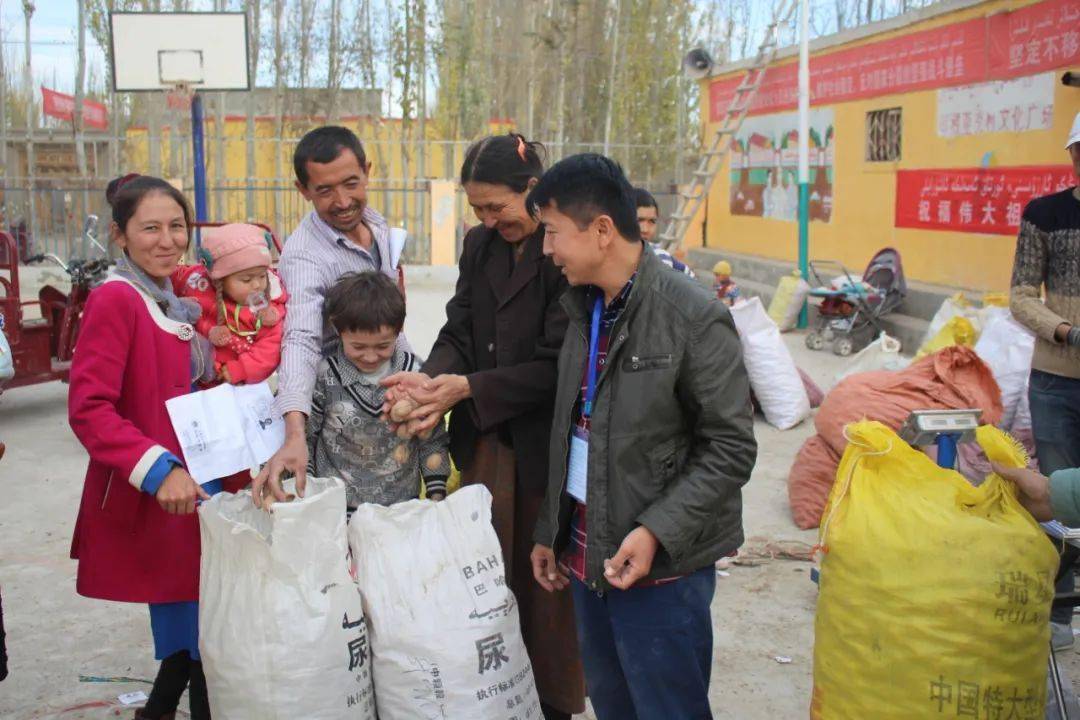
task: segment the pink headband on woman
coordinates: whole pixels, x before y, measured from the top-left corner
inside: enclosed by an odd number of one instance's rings
[[[518,144],[517,151],[519,156],[523,162],[527,162],[526,157],[526,144],[522,135],[517,135]]]
[[[125,185],[131,181],[142,176],[138,173],[129,173],[121,178],[117,183],[116,190],[118,192]]]

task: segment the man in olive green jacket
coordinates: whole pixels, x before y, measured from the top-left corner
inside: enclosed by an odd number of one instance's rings
[[[534,534],[533,569],[537,581],[550,592],[571,586],[589,697],[599,720],[710,717],[708,687],[712,656],[711,598],[715,587],[715,560],[734,551],[743,543],[741,488],[749,479],[756,457],[749,389],[740,342],[728,309],[686,276],[672,272],[641,242],[633,191],[618,165],[604,156],[586,153],[557,162],[541,179],[528,198],[545,227],[545,251],[563,271],[572,287],[562,298],[570,321],[559,359],[548,491]]]

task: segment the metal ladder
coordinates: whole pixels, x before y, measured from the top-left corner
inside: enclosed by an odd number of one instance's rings
[[[722,169],[731,144],[745,117],[764,78],[766,71],[778,52],[778,27],[787,23],[794,14],[799,4],[798,0],[788,0],[779,10],[767,28],[762,42],[742,81],[737,87],[723,119],[693,174],[689,186],[679,192],[679,199],[676,211],[671,217],[659,239],[662,246],[674,251],[680,247],[690,223],[704,201],[715,178]]]

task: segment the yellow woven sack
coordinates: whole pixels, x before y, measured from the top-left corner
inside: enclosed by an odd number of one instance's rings
[[[938,333],[921,347],[916,355],[917,359],[954,345],[962,345],[973,348],[978,338],[978,334],[973,324],[968,318],[961,316],[955,316],[946,323]]]
[[[791,273],[781,278],[767,311],[768,316],[775,322],[782,332],[792,329],[797,322],[799,313],[810,289],[809,285],[802,279],[801,272],[797,269]]]
[[[821,528],[822,560],[815,629],[813,720],[913,720],[944,717],[1041,720],[1044,714],[1050,607],[1058,557],[1053,545],[1015,498],[1015,487],[993,474],[977,489],[954,471],[942,469],[879,422],[863,421],[847,426],[849,444],[842,459]],[[978,442],[991,459],[1008,466],[1022,466],[1025,455],[1005,433],[987,425],[978,430]]]

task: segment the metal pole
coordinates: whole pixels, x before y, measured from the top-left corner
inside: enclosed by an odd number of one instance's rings
[[[3,173],[0,177],[7,185],[10,178],[17,175],[10,166],[8,155],[8,121],[6,116],[7,100],[7,78],[4,60],[4,53],[0,50],[0,106],[5,114],[0,117],[0,164],[3,168]],[[8,227],[0,226],[0,230],[10,228],[11,219],[9,205],[10,192],[5,191],[0,208],[0,218]],[[0,37],[3,37],[2,21],[0,23]]]
[[[804,279],[808,279],[809,183],[809,64],[808,39],[809,32],[808,19],[808,0],[800,0],[800,46],[798,79],[799,83],[798,98],[799,125],[798,132],[798,185],[799,195],[798,218],[798,255],[799,269]],[[808,321],[807,307],[805,303],[800,313],[798,327],[802,329],[807,327]]]
[[[37,227],[34,186],[36,165],[33,134],[36,121],[34,104],[35,96],[33,84],[31,53],[31,19],[35,9],[34,4],[28,0],[24,0],[23,4],[25,25],[24,48],[24,82],[26,97],[25,127],[27,176],[27,209],[28,215],[25,219],[27,238],[27,253],[33,252],[30,244],[36,236]]]
[[[197,92],[193,95],[191,106],[193,165],[195,198],[195,209],[196,221],[203,222],[207,220],[207,201],[206,172],[204,150],[204,134],[203,111],[201,94]],[[200,235],[196,233],[196,249],[200,243]]]

